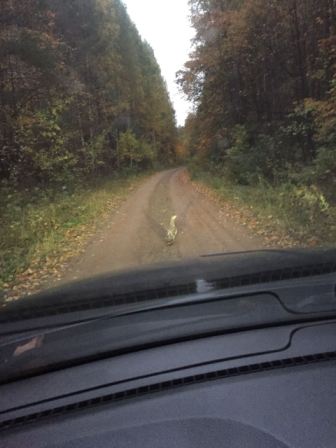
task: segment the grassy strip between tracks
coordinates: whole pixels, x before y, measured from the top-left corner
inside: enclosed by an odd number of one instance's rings
[[[303,187],[286,184],[274,186],[264,183],[255,186],[237,185],[226,178],[215,173],[203,170],[198,167],[190,169],[192,179],[197,185],[201,185],[221,203],[226,205],[233,217],[256,234],[264,239],[266,247],[289,247],[298,246],[302,247],[325,246],[336,246],[336,206],[325,202],[314,189],[308,189]]]
[[[0,189],[0,289],[12,296],[24,294],[38,289],[41,284],[52,277],[60,277],[63,268],[69,260],[80,253],[90,237],[94,234],[97,227],[115,209],[119,207],[122,202],[148,173],[100,179],[86,184],[78,184],[69,188],[64,186],[57,189],[32,188],[18,191],[3,185]]]

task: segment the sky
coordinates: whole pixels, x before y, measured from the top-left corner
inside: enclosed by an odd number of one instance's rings
[[[178,125],[183,125],[186,117],[191,108],[190,104],[179,90],[176,81],[176,72],[181,69],[188,58],[191,48],[191,40],[193,36],[193,30],[190,24],[189,15],[188,0],[124,0],[125,5],[132,20],[136,25],[142,37],[150,44],[154,51],[157,60],[161,68],[162,74],[167,83],[169,93],[175,109],[177,122]]]

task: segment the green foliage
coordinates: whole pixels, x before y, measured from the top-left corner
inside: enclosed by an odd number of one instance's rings
[[[20,273],[30,266],[41,267],[45,265],[48,258],[61,254],[65,255],[75,240],[75,236],[84,232],[83,226],[91,225],[99,221],[108,208],[128,192],[129,187],[137,177],[128,175],[109,178],[102,178],[95,181],[66,185],[61,188],[44,188],[36,187],[22,190],[14,189],[7,181],[2,181],[0,188],[1,199],[0,208],[0,224],[1,228],[0,241],[0,289],[7,282],[11,282]]]
[[[258,178],[259,173],[251,171],[251,165],[256,169],[257,165],[255,159],[257,155],[255,149],[251,147],[248,134],[246,130],[243,126],[237,125],[234,130],[233,135],[233,145],[227,150],[225,161],[225,167],[230,177],[236,180],[238,183],[247,184],[254,181]]]
[[[90,176],[90,175],[97,174],[105,171],[105,165],[108,158],[107,149],[107,144],[106,131],[96,135],[89,141],[82,146],[77,162],[77,171]]]
[[[162,163],[170,160],[174,154],[176,135],[174,112],[162,77],[152,49],[142,40],[125,7],[121,0],[45,0],[2,0],[0,14],[0,176],[22,185],[59,183],[71,177],[80,178],[113,172],[134,166],[144,168],[158,158]],[[138,142],[122,142],[124,154],[118,156],[118,137],[129,130]]]
[[[140,160],[139,164],[142,168],[146,168],[146,169],[155,167],[154,166],[157,161],[157,155],[155,150],[152,145],[145,141],[145,140],[141,140],[143,141],[140,141],[140,154],[142,155],[142,159]],[[170,163],[167,159],[166,164]]]
[[[143,140],[139,140],[131,130],[127,130],[126,132],[120,134],[118,143],[120,162],[132,169],[135,167],[152,167],[155,160],[155,151],[150,144]]]
[[[166,87],[152,49],[141,38],[121,0],[1,0],[0,19],[0,280],[10,280],[35,260],[42,262],[47,254],[57,251],[65,239],[65,231],[84,224],[100,215],[110,197],[118,188],[117,181],[105,184],[96,189],[91,180],[125,174],[126,170],[146,170],[158,160],[162,163],[169,163],[174,156],[176,134],[174,113]]]
[[[314,164],[312,168],[312,172],[313,178],[317,181],[321,181],[322,183],[329,180],[336,184],[336,147],[331,148],[325,147],[321,147],[318,152],[316,159],[314,160]]]
[[[218,192],[223,198],[239,207],[246,207],[268,228],[272,231],[277,231],[285,235],[292,237],[303,246],[309,245],[313,242],[326,245],[336,243],[336,206],[330,202],[320,190],[314,186],[300,186],[287,182],[275,186],[263,180],[256,185],[240,185],[232,181],[225,175],[220,175],[215,171],[211,171],[211,167],[203,165],[202,167],[194,164],[192,172],[194,178],[205,183]]]
[[[59,122],[59,117],[60,111],[58,107],[52,107],[45,111],[40,111],[32,116],[21,116],[19,122],[19,127],[16,133],[16,141],[20,148],[22,157],[20,166],[18,168],[20,177],[28,179],[33,183],[47,179],[50,182],[61,182],[65,180],[66,175],[74,166],[76,162],[74,156],[66,147],[64,137]],[[23,170],[29,169],[28,173]]]
[[[270,183],[277,184],[288,178],[289,156],[286,152],[282,151],[282,135],[279,131],[275,136],[264,134],[260,134],[255,137],[252,131],[248,131],[243,125],[238,125],[233,128],[231,139],[233,144],[225,151],[222,166],[222,172],[226,174],[232,181],[244,185],[251,185],[261,183],[265,180]]]
[[[119,145],[120,161],[128,164],[131,169],[135,163],[136,164],[140,162],[142,158],[142,154],[140,152],[140,145],[136,137],[132,132],[133,131],[128,130],[120,135],[119,141]]]
[[[314,156],[309,164],[305,166],[299,179],[305,184],[318,186],[330,201],[335,202],[336,174],[336,133],[335,129],[336,123],[336,93],[334,79],[331,83],[331,88],[329,92],[329,96],[322,100],[306,99],[304,107],[310,114],[313,125],[312,139],[314,140],[315,150]]]
[[[284,2],[264,0],[243,0],[226,2],[191,0],[191,16],[196,32],[195,47],[190,59],[177,77],[184,93],[195,103],[196,113],[190,115],[184,130],[184,140],[187,144],[187,152],[211,169],[216,164],[215,173],[228,179],[234,184],[249,187],[284,189],[290,213],[297,213],[310,223],[312,218],[319,219],[324,212],[321,208],[324,202],[335,203],[336,179],[336,6],[334,2],[317,2],[313,0],[296,0]]]

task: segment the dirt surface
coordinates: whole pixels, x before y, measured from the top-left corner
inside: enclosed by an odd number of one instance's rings
[[[142,265],[193,257],[206,254],[263,248],[262,240],[252,235],[242,226],[231,220],[226,215],[221,208],[196,189],[189,180],[187,173],[183,168],[164,171],[156,174],[148,179],[134,192],[129,197],[119,210],[113,213],[106,226],[97,233],[89,244],[84,254],[71,264],[63,281],[68,281],[85,278],[104,273]],[[177,236],[172,245],[168,245],[166,239],[170,221],[173,215],[176,215]]]

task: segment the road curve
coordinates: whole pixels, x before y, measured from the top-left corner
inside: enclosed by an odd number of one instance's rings
[[[262,247],[261,240],[249,234],[245,228],[227,218],[212,201],[196,190],[188,179],[183,168],[178,168],[157,173],[145,181],[136,191],[132,192],[126,201],[117,212],[113,213],[106,225],[92,240],[81,257],[73,262],[63,280],[68,281],[91,277],[95,275],[153,263],[177,260],[194,257],[205,254],[257,249]],[[178,233],[174,244],[169,246],[165,239],[170,219],[173,215],[177,215],[177,225]]]

